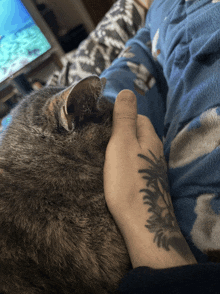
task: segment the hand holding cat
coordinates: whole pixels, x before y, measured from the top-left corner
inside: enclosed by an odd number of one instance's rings
[[[107,147],[104,168],[104,186],[105,198],[109,209],[116,221],[121,222],[121,221],[125,215],[133,213],[135,205],[137,201],[143,201],[142,196],[138,191],[146,185],[146,183],[138,172],[139,169],[147,167],[148,163],[142,159],[138,157],[138,154],[142,154],[154,160],[154,159],[148,150],[151,150],[157,158],[158,158],[164,155],[162,142],[157,135],[151,121],[145,116],[141,115],[137,115],[137,100],[135,94],[129,90],[123,90],[118,95],[114,106],[112,135]]]
[[[135,94],[129,90],[123,90],[118,95],[114,106],[113,117],[113,125],[112,134],[106,149],[104,168],[104,190],[106,203],[125,240],[133,267],[146,266],[154,268],[165,268],[197,263],[182,234],[176,220],[170,195],[167,177],[167,165],[164,156],[163,145],[156,133],[151,121],[145,116],[137,115],[137,100]],[[172,250],[168,249],[166,244],[172,245]],[[140,173],[149,173],[147,177]],[[146,224],[147,220],[151,220],[147,227]],[[164,250],[161,249],[161,243]]]

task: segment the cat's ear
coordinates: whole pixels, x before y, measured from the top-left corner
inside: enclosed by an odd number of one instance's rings
[[[87,115],[89,115],[96,104],[98,99],[101,95],[104,89],[106,82],[105,78],[100,79],[97,75],[92,75],[80,81],[76,84],[72,85],[63,91],[61,94],[62,99],[64,102],[60,109],[60,114],[59,116],[61,125],[68,131],[73,130],[73,122],[74,118],[83,119]]]

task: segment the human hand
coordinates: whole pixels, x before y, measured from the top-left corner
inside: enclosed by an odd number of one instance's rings
[[[111,138],[107,146],[104,168],[104,189],[107,205],[111,213],[117,222],[120,224],[124,217],[133,214],[138,200],[142,201],[139,193],[140,189],[146,186],[146,181],[143,179],[138,171],[141,169],[146,169],[147,166],[150,166],[149,162],[137,155],[139,154],[144,155],[149,159],[155,161],[154,156],[159,159],[164,156],[163,145],[157,134],[151,122],[148,117],[141,115],[137,115],[137,100],[135,94],[129,90],[123,90],[118,95],[114,106],[113,119],[113,126]],[[150,151],[155,155],[153,155],[148,151]]]
[[[182,234],[176,220],[169,190],[167,175],[167,165],[164,157],[163,144],[157,135],[153,126],[149,119],[145,116],[137,115],[137,99],[133,92],[129,90],[123,90],[118,95],[114,106],[112,135],[107,146],[103,173],[104,179],[104,191],[106,203],[126,242],[133,267],[144,266],[149,266],[153,268],[165,268],[197,263],[195,258],[189,248],[187,243]],[[144,225],[147,219],[148,225]],[[161,246],[165,250],[159,250]],[[140,174],[148,174],[143,176]],[[139,195],[144,192],[145,194]]]

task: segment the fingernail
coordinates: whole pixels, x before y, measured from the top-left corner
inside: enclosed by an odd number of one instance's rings
[[[125,90],[121,91],[118,95],[119,100],[121,101],[130,102],[134,102],[136,97],[135,96],[135,95],[132,91],[128,90]]]

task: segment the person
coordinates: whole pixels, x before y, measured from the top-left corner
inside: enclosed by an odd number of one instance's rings
[[[103,72],[100,76],[108,78],[104,94],[109,100],[114,101],[113,124],[112,134],[107,147],[103,174],[105,198],[108,207],[125,240],[133,268],[122,280],[118,289],[119,293],[183,293],[195,291],[202,293],[220,293],[220,265],[212,262],[200,262],[200,254],[196,259],[193,247],[183,234],[185,228],[180,221],[180,216],[175,209],[177,207],[190,210],[189,205],[182,208],[182,199],[174,205],[172,196],[170,192],[178,191],[181,177],[176,171],[173,191],[169,188],[167,164],[166,160],[171,152],[171,142],[183,132],[186,140],[190,129],[184,129],[187,123],[197,119],[192,128],[199,128],[198,117],[207,117],[207,111],[219,104],[219,60],[218,47],[219,23],[220,1],[203,0],[199,1],[165,0],[154,0],[147,14],[145,27],[139,30],[136,36],[128,41],[125,49],[113,63],[111,67]],[[215,179],[216,187],[219,181],[215,175],[216,171],[210,164],[220,151],[209,149],[209,156],[205,158],[205,164],[209,166],[208,176],[213,175],[213,181],[205,187],[201,185],[201,190],[200,194],[214,191],[212,185]],[[187,171],[185,166],[185,175],[190,172],[195,185],[199,185],[201,178],[197,176],[204,167],[203,162],[193,164],[193,156]],[[187,182],[186,189],[189,198],[193,190]],[[217,115],[211,117],[218,124]],[[177,141],[176,153],[181,148]],[[207,179],[205,174],[202,180],[205,184]],[[200,143],[205,139],[201,136]]]

